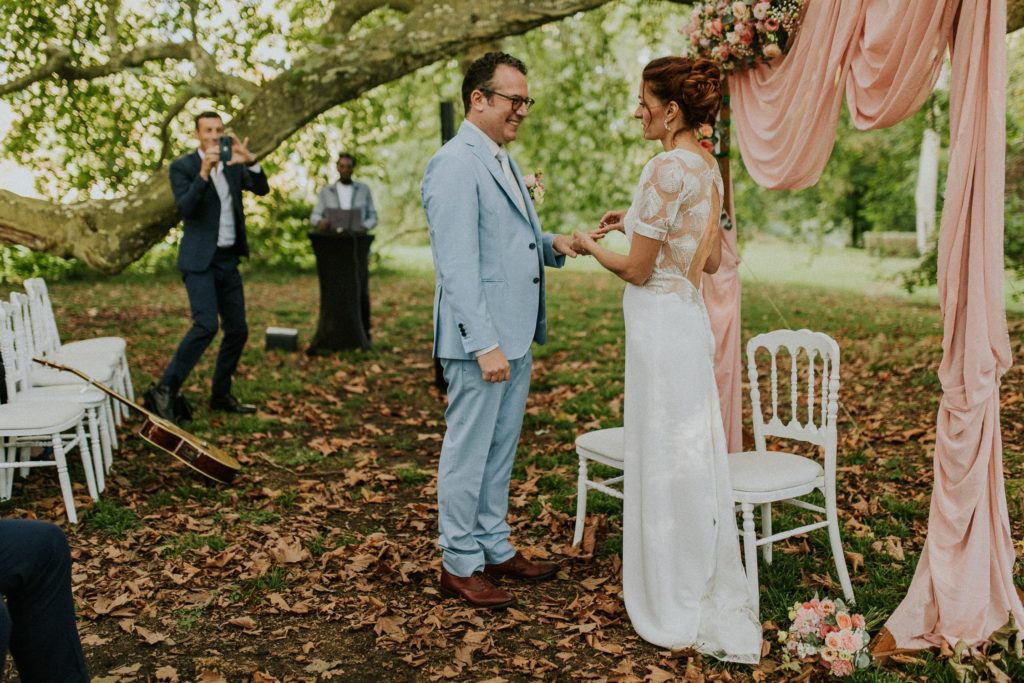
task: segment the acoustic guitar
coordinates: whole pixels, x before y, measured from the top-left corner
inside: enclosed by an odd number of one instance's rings
[[[76,369],[37,357],[33,361],[42,365],[74,374],[121,402],[143,413],[146,417],[146,421],[140,429],[139,434],[145,441],[174,457],[206,477],[223,484],[230,484],[242,467],[234,458],[216,446],[191,434],[180,427],[121,395]]]

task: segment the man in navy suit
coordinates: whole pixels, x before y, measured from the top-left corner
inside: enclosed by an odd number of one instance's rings
[[[170,180],[177,207],[183,218],[184,228],[177,261],[188,295],[193,323],[156,386],[147,393],[147,404],[162,417],[175,421],[182,417],[176,408],[178,391],[216,334],[219,320],[224,333],[216,361],[210,401],[210,408],[235,413],[254,413],[255,406],[240,403],[232,394],[232,378],[248,336],[242,279],[238,269],[239,259],[249,254],[241,196],[244,189],[259,195],[269,194],[268,182],[255,157],[247,148],[248,139],[242,141],[231,132],[231,159],[223,163],[220,157],[220,139],[226,132],[219,113],[205,112],[197,116],[195,135],[199,143],[198,151],[176,159],[170,166]]]
[[[442,550],[441,591],[478,607],[501,608],[514,603],[514,595],[497,583],[504,578],[539,581],[552,578],[558,571],[556,563],[529,560],[511,544],[507,512],[510,477],[525,410],[532,364],[531,345],[546,340],[544,266],[561,267],[566,255],[576,257],[567,236],[544,233],[520,172],[507,150],[534,101],[529,97],[525,64],[510,55],[492,51],[469,66],[461,89],[466,116],[457,134],[429,162],[421,188],[436,272],[434,311],[434,355],[440,359],[448,386],[447,428],[441,450],[437,488],[440,540]]]

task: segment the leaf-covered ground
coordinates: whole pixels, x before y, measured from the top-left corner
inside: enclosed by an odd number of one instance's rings
[[[438,596],[434,474],[443,430],[444,396],[434,387],[430,345],[431,273],[394,269],[373,275],[374,350],[318,357],[263,350],[263,330],[270,325],[296,326],[307,344],[315,327],[318,291],[314,275],[248,273],[246,280],[251,335],[235,393],[261,406],[256,416],[237,417],[211,413],[205,406],[214,353],[208,352],[186,391],[198,413],[191,428],[236,455],[246,469],[231,489],[206,483],[126,430],[110,482],[99,504],[90,504],[79,469],[73,472],[83,523],[67,526],[55,478],[45,469],[18,483],[0,514],[56,520],[66,528],[76,558],[73,581],[87,660],[96,681],[448,680],[815,680],[819,675],[811,665],[783,667],[776,632],[786,627],[788,606],[815,593],[839,595],[825,537],[819,533],[776,546],[775,561],[760,569],[766,656],[757,668],[731,666],[650,646],[634,635],[620,600],[621,503],[592,492],[588,533],[582,550],[571,549],[576,470],[573,440],[582,431],[622,423],[622,355],[621,286],[612,276],[575,271],[550,273],[550,344],[536,349],[533,386],[510,496],[514,541],[533,556],[558,559],[564,567],[554,582],[514,587],[519,603],[505,612],[476,611]],[[931,482],[941,329],[936,308],[830,291],[757,285],[745,292],[744,335],[784,326],[809,327],[833,334],[843,351],[839,505],[858,604],[875,631],[904,595],[925,535]],[[51,291],[65,337],[116,334],[127,337],[138,392],[159,373],[188,325],[185,292],[175,276],[54,284]],[[1024,373],[1017,365],[1003,379],[1002,423],[1010,515],[1016,540],[1024,537]],[[860,680],[952,679],[947,663],[928,654],[855,676]],[[1010,316],[1014,357],[1024,357],[1024,319]]]

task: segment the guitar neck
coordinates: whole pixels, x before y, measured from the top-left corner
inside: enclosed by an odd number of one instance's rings
[[[95,380],[78,369],[57,363],[44,358],[34,357],[33,361],[42,365],[48,367],[58,370],[72,373],[121,402],[153,418],[159,419],[159,416],[144,407],[125,397],[104,384]]]

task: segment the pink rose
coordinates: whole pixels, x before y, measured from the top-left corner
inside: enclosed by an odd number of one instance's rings
[[[700,140],[699,144],[709,152],[714,152],[714,146],[713,142],[709,139],[705,138]]]
[[[836,613],[836,619],[837,625],[839,629],[844,630],[851,629],[853,624],[852,623],[852,619],[849,614],[845,613]]]
[[[777,44],[773,43],[769,43],[764,46],[763,51],[764,57],[770,60],[777,58],[781,55],[781,48]]]
[[[839,650],[841,647],[841,641],[840,632],[833,631],[825,635],[824,639],[826,646],[834,650]]]
[[[705,15],[709,16],[713,14],[714,14],[714,8],[710,5],[706,5],[704,11]]]
[[[749,26],[742,33],[740,36],[740,42],[745,45],[752,45],[754,38],[754,33]]]
[[[851,655],[861,649],[863,642],[861,638],[852,631],[848,630],[839,632],[839,641],[842,649]]]
[[[715,18],[706,24],[706,30],[709,30],[710,35],[721,36],[723,31],[723,24],[721,19]]]
[[[835,603],[831,600],[826,600],[820,601],[820,607],[822,614],[827,615],[825,616],[835,613],[836,609]]]
[[[764,20],[765,29],[770,32],[774,32],[778,29],[780,25],[777,19],[773,17],[769,17]]]
[[[701,38],[700,41],[700,46],[704,48],[708,48],[710,45],[710,40],[706,38]]]
[[[709,138],[713,136],[714,130],[710,123],[703,123],[700,127],[699,132],[702,137]]]
[[[865,627],[865,620],[862,614],[854,614],[851,618],[853,627],[857,629],[861,629]]]
[[[734,17],[738,20],[746,19],[749,15],[749,9],[745,2],[737,1],[732,4],[732,9]]]
[[[732,54],[730,49],[727,44],[721,44],[716,48],[715,53],[716,58],[720,61],[725,61]]]
[[[765,19],[767,15],[770,8],[770,2],[760,2],[755,4],[753,8],[753,14],[756,19],[761,20]]]
[[[830,670],[833,676],[843,677],[853,673],[853,665],[852,661],[838,658],[831,662]]]

